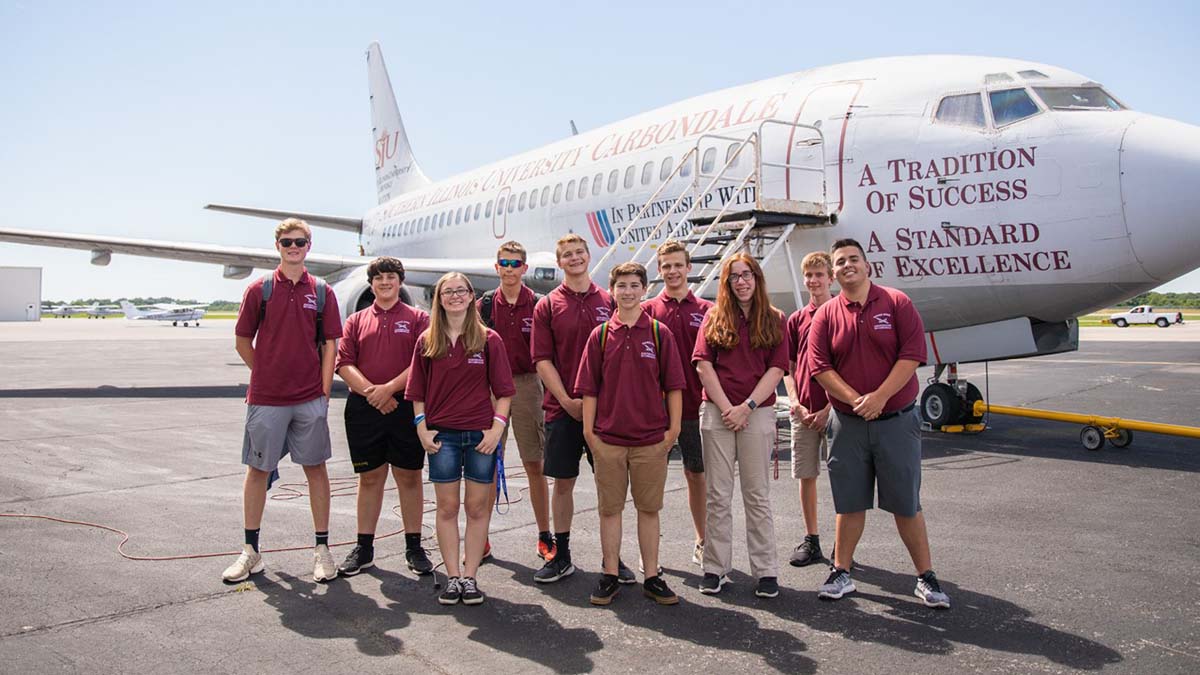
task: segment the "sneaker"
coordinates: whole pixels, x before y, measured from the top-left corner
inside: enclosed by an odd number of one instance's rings
[[[476,579],[472,577],[463,577],[460,582],[461,594],[461,600],[464,605],[478,605],[483,603],[486,596],[479,590]]]
[[[808,535],[804,539],[794,550],[789,561],[792,566],[801,567],[813,564],[821,561],[823,557],[819,542],[813,535]]]
[[[355,545],[344,561],[338,568],[338,572],[343,576],[353,576],[364,570],[373,566],[373,547],[367,548],[360,545]]]
[[[247,579],[250,575],[262,572],[265,567],[260,553],[254,550],[252,546],[246,544],[237,560],[225,569],[222,574],[223,582],[234,583]]]
[[[726,575],[718,575],[711,573],[706,573],[700,583],[700,592],[704,594],[714,595],[719,593],[724,585],[730,582]]]
[[[535,573],[534,580],[538,583],[553,583],[565,577],[569,576],[575,572],[575,568],[570,560],[555,556],[552,560],[548,561],[542,568]]]
[[[602,573],[595,589],[591,593],[589,600],[593,605],[604,606],[609,605],[617,594],[619,589],[618,577]]]
[[[431,573],[434,567],[424,548],[418,546],[417,548],[406,550],[405,555],[407,565],[410,571],[419,575],[423,575]]]
[[[818,592],[818,597],[822,599],[835,600],[842,598],[843,596],[856,590],[856,588],[850,576],[849,572],[838,568],[834,568],[824,584],[819,587]]]
[[[618,562],[618,582],[624,585],[637,584],[637,579],[632,570],[627,567],[620,559]]]
[[[330,581],[337,578],[338,574],[338,570],[327,545],[321,544],[314,547],[313,560],[313,575],[314,581],[319,582]]]
[[[674,605],[679,603],[679,598],[667,585],[660,575],[646,579],[643,585],[643,595],[654,600],[657,603],[661,605]]]
[[[485,540],[485,547],[480,559],[480,565],[492,558],[492,550],[490,540]],[[464,567],[467,562],[465,556],[465,550],[464,553],[464,557],[461,562]]]
[[[704,544],[703,540],[695,544],[692,557],[692,562],[698,566],[703,566]]]
[[[454,605],[460,602],[462,598],[462,589],[461,582],[459,577],[450,577],[443,591],[438,597],[438,602],[443,605]]]
[[[779,596],[780,592],[779,586],[776,577],[761,577],[758,581],[754,591],[755,596],[762,598],[775,598]]]
[[[557,552],[556,544],[553,541],[547,542],[539,538],[537,544],[537,554],[539,558],[547,562],[553,559]]]
[[[929,570],[917,578],[916,586],[914,591],[914,595],[922,600],[927,607],[946,609],[950,609],[950,600],[947,594],[942,591],[939,583],[933,571]]]

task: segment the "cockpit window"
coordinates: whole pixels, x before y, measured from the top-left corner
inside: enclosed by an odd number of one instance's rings
[[[948,96],[940,101],[936,114],[936,119],[943,123],[982,128],[986,126],[982,100],[979,94],[973,92],[972,94]]]
[[[1040,110],[1023,87],[989,92],[990,103],[995,124],[998,127],[1004,126],[1037,114]]]
[[[1027,80],[1040,79],[1048,79],[1047,75],[1037,70],[1024,70],[1018,71],[1018,75]]]
[[[985,75],[984,84],[992,84],[1008,82],[1013,82],[1014,80],[1008,73],[993,73]]]
[[[1056,110],[1121,110],[1122,106],[1100,87],[1096,86],[1085,86],[1083,87],[1034,87],[1034,90],[1049,109]]]

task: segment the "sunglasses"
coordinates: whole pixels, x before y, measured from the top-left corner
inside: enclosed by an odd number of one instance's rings
[[[525,264],[525,261],[517,259],[498,259],[496,264],[501,267],[514,269],[518,269]]]
[[[282,238],[277,240],[278,244],[285,248],[289,248],[294,245],[299,248],[305,248],[309,243],[309,239],[301,237],[303,238]]]

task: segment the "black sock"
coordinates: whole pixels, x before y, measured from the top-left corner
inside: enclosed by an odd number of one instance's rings
[[[413,550],[421,548],[421,533],[405,533],[405,538],[406,550]]]
[[[815,534],[808,534],[805,538],[810,541],[814,544],[819,546],[819,535]]]
[[[328,545],[328,531],[324,531],[320,532],[316,532],[315,535],[316,545]]]
[[[570,560],[570,550],[569,545],[570,531],[555,533],[555,541],[557,550],[556,554],[556,558],[560,557],[564,560]]]
[[[259,539],[260,529],[245,529],[244,532],[245,540],[245,544],[250,545],[255,552],[259,552]]]
[[[549,531],[540,531],[538,536],[540,541],[550,546],[554,545],[554,539]]]
[[[375,536],[372,532],[371,534],[358,533],[357,538],[357,543],[362,549],[373,550],[373,541]]]

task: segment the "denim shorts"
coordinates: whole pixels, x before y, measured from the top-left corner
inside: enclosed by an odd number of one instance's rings
[[[456,482],[464,478],[473,482],[489,484],[495,479],[497,457],[495,453],[485,455],[476,450],[476,446],[482,441],[483,431],[474,431],[442,429],[435,434],[435,441],[441,444],[439,451],[428,456],[429,472],[429,481],[436,483],[447,483]]]

